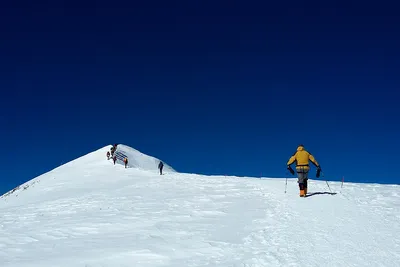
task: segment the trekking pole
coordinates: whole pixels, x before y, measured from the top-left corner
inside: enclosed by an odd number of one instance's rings
[[[330,192],[332,193],[332,192],[329,185],[327,179],[326,182]]]
[[[286,194],[287,186],[287,181],[288,177],[287,179],[288,173],[287,171],[285,176],[286,176],[285,190],[285,194]]]
[[[327,180],[326,179],[326,183],[328,187],[330,192],[332,193],[332,192],[329,185]],[[324,174],[322,173],[323,178],[324,176]]]

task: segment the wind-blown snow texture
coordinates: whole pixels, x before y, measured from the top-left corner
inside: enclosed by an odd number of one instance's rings
[[[106,160],[105,153],[111,147],[105,147],[38,177],[0,198],[0,266],[5,267],[42,267],[167,266],[242,266],[400,266],[400,188],[396,185],[362,184],[345,184],[342,189],[339,183],[329,183],[336,195],[322,194],[328,190],[325,181],[309,180],[310,198],[299,198],[296,179],[289,179],[285,195],[285,179],[248,179],[235,177],[207,176],[169,172],[162,176],[146,162],[136,162],[142,169],[124,167]]]

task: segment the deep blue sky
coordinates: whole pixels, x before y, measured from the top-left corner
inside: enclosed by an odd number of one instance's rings
[[[326,179],[339,181],[344,174],[346,180],[358,182],[398,183],[398,154],[400,150],[399,96],[400,76],[400,19],[397,6],[386,5],[382,2],[338,2],[226,1],[139,1],[100,1],[94,2],[76,1],[2,1],[0,8],[0,115],[2,141],[0,192],[4,192],[57,166],[111,143],[123,143],[162,159],[180,171],[193,173],[285,177],[287,161],[301,142],[313,153],[321,165]]]

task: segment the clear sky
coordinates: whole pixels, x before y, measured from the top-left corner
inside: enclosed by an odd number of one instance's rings
[[[326,179],[360,182],[399,183],[397,156],[400,150],[399,96],[400,76],[400,19],[397,5],[390,6],[382,2],[335,2],[227,1],[126,1],[75,1],[2,1],[0,9],[0,120],[2,141],[0,192],[6,191],[60,165],[108,144],[123,143],[150,155],[161,158],[179,171],[192,173],[284,177],[286,173],[286,162],[301,142],[320,162]],[[315,168],[310,175],[315,177]]]

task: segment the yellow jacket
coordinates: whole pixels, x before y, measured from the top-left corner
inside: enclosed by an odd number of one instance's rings
[[[309,171],[309,160],[317,167],[319,167],[319,165],[315,158],[310,153],[306,151],[302,145],[300,145],[297,149],[296,153],[291,157],[287,163],[288,166],[296,162],[296,170],[297,172],[302,171]]]

